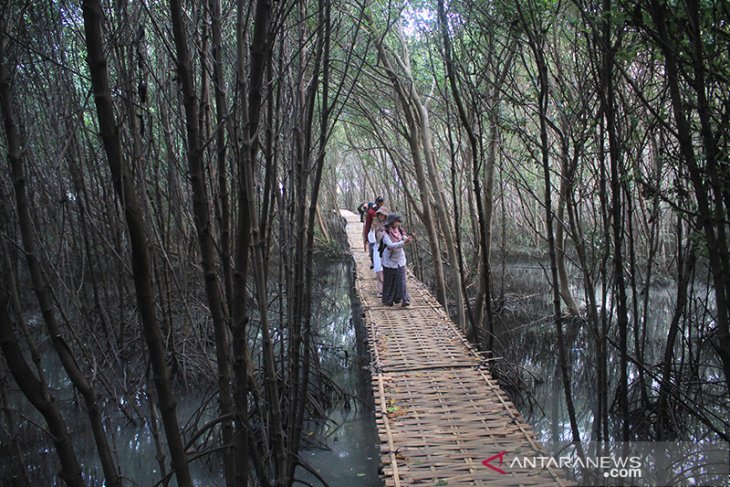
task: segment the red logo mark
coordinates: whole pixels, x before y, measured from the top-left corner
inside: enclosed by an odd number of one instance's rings
[[[495,471],[500,474],[507,474],[507,472],[498,467],[491,464],[492,461],[499,458],[499,466],[501,467],[503,463],[503,458],[507,451],[503,451],[498,454],[486,459],[481,463],[485,466]]]

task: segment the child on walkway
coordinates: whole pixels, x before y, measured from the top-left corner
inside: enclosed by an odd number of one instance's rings
[[[410,296],[407,291],[406,282],[406,257],[404,247],[412,241],[415,236],[407,236],[404,230],[400,227],[402,217],[392,212],[387,218],[385,224],[386,230],[382,237],[383,246],[382,263],[384,270],[382,301],[383,305],[390,306],[402,302],[403,307],[410,305]]]

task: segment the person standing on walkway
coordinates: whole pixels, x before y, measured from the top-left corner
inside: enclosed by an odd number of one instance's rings
[[[369,253],[371,263],[370,268],[374,268],[374,260],[373,253],[375,246],[375,236],[373,231],[372,233],[372,226],[373,222],[376,218],[376,213],[378,209],[384,205],[384,199],[381,195],[375,199],[375,203],[369,203],[369,207],[365,219],[363,230],[364,250]]]
[[[387,306],[400,303],[404,307],[410,305],[410,296],[407,291],[406,280],[406,257],[404,247],[414,239],[415,235],[408,236],[401,226],[402,221],[399,215],[392,213],[387,216],[385,224],[386,230],[382,237],[383,248],[382,263],[384,272],[382,298],[382,303]]]
[[[383,281],[383,276],[382,255],[380,251],[374,249],[379,249],[383,236],[386,231],[385,224],[389,211],[383,206],[376,211],[377,218],[374,221],[372,226],[375,238],[375,242],[373,254],[373,264],[376,277],[376,289],[378,297],[382,297]]]
[[[360,217],[360,222],[364,222],[365,216],[369,208],[369,206],[373,203],[369,202],[364,202],[359,205],[357,209]]]
[[[364,250],[369,253],[370,261],[370,268],[373,269],[373,252],[375,241],[374,233],[372,231],[372,224],[376,216],[376,205],[372,202],[367,205],[369,205],[365,220],[363,227],[363,234]]]

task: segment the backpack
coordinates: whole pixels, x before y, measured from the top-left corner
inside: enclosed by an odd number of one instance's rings
[[[383,257],[383,253],[385,249],[387,246],[383,240],[382,236],[378,247],[378,252],[381,258]],[[404,233],[403,229],[399,228],[399,232],[401,233],[401,237],[403,237]]]

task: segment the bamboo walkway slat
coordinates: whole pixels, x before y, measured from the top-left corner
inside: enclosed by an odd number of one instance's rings
[[[544,454],[531,429],[498,384],[491,378],[486,364],[425,286],[408,273],[408,287],[412,298],[410,307],[384,307],[375,294],[375,278],[366,253],[362,251],[362,224],[354,213],[343,210],[349,243],[355,263],[355,287],[362,305],[371,358],[373,388],[385,486],[392,487],[416,485],[537,486],[568,485],[561,473],[552,469],[506,468],[506,475],[483,466],[482,461],[504,451],[514,454]]]

